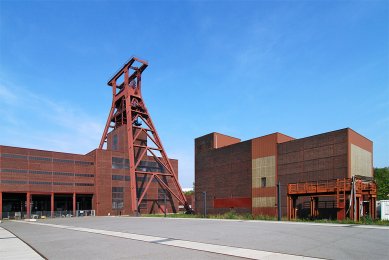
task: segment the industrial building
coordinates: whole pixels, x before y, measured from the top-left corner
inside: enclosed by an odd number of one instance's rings
[[[233,210],[238,213],[250,213],[254,215],[277,216],[278,212],[277,184],[280,183],[280,207],[282,215],[291,218],[301,217],[342,219],[349,217],[356,219],[365,214],[375,217],[376,186],[372,180],[373,172],[373,143],[369,140],[351,129],[347,128],[335,131],[298,139],[279,133],[275,133],[245,141],[218,133],[211,133],[195,139],[195,191],[196,211],[212,214],[219,214]]]
[[[84,155],[5,146],[0,146],[0,217],[5,218],[17,218],[71,216],[88,214],[105,215],[174,212],[178,212],[180,205],[189,210],[188,204],[178,182],[178,161],[168,158],[144,102],[141,92],[141,75],[148,65],[146,61],[133,57],[109,80],[108,84],[112,89],[112,104],[104,131],[98,148]]]

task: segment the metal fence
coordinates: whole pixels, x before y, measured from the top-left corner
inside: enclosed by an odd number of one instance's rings
[[[75,214],[74,216],[73,211],[69,211],[63,210],[65,211],[54,211],[52,216],[51,211],[32,211],[30,217],[31,219],[35,219],[56,218],[65,218],[78,217],[91,216],[95,216],[95,210],[76,210]],[[20,212],[10,211],[12,212],[3,212],[2,215],[2,219],[23,219],[27,218],[27,213],[26,211]]]

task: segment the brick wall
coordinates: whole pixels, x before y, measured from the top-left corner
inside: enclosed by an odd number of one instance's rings
[[[232,208],[214,208],[214,199],[225,199],[221,205],[233,205],[235,212],[251,212],[251,208],[244,204],[246,198],[251,198],[251,141],[236,143],[236,138],[230,139],[235,144],[222,147],[223,148],[214,148],[215,133],[214,133],[195,139],[195,194],[196,212],[201,213],[204,211],[204,200],[202,192],[207,191],[207,212],[211,214],[228,212]],[[236,205],[236,201],[242,201],[242,207]]]

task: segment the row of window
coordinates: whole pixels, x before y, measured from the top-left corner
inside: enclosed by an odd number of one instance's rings
[[[67,159],[62,159],[45,157],[31,156],[15,154],[2,153],[1,155],[0,153],[0,157],[6,158],[21,159],[27,160],[27,159],[31,160],[48,162],[61,163],[67,163],[85,166],[94,165],[94,162],[82,161]]]
[[[125,180],[126,181],[130,181],[130,176],[118,175],[112,175],[112,180],[116,180],[121,181]]]
[[[53,175],[69,176],[74,177],[72,176],[81,177],[94,177],[94,174],[84,173],[79,173],[61,172],[42,171],[33,170],[15,169],[1,169],[0,167],[0,172],[9,173],[21,173],[28,174],[26,173],[34,174]]]
[[[137,168],[138,171],[151,172],[159,172],[163,173],[165,172],[165,168],[159,163],[154,161],[141,161],[139,164],[139,166]]]
[[[0,183],[5,184],[23,184],[42,185],[52,185],[71,186],[94,186],[94,184],[92,183],[74,183],[60,182],[56,182],[38,181],[33,181],[15,180],[1,180]]]
[[[137,169],[138,171],[151,172],[159,172],[164,173],[165,171],[164,167],[159,163],[154,161],[141,161],[138,166]],[[129,169],[129,159],[126,159],[118,157],[112,157],[112,168],[115,169]]]

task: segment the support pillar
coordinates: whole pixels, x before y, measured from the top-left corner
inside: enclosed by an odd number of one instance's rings
[[[356,216],[356,221],[359,221],[360,219],[360,197],[357,197],[356,200],[356,206],[355,204],[356,208],[356,214],[355,218]]]
[[[2,192],[0,192],[0,218],[1,220],[3,215],[2,208]]]
[[[287,199],[287,215],[289,222],[291,219],[291,198],[288,194]]]
[[[54,216],[54,193],[51,193],[51,205],[50,203],[51,218],[55,217]]]
[[[73,193],[73,206],[72,204],[73,208],[73,215],[75,218],[76,214],[76,193]]]
[[[293,219],[296,219],[297,217],[297,207],[296,206],[297,202],[297,198],[293,197]]]
[[[319,216],[319,197],[315,197],[314,200],[315,209],[314,212],[314,216],[317,217]]]
[[[29,192],[27,192],[26,199],[26,207],[27,219],[30,219],[31,215],[30,217],[31,207],[31,193]]]
[[[310,199],[310,214],[311,218],[314,218],[315,216],[315,198],[311,196]]]
[[[369,213],[370,211],[370,216],[372,219],[376,219],[376,207],[375,203],[376,205],[375,199],[374,197],[370,197],[369,202],[370,208]]]
[[[350,212],[349,210],[350,214],[350,219],[355,220],[354,215],[354,207],[355,205],[353,196],[351,194],[350,198],[351,202]]]

